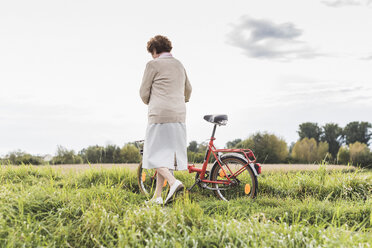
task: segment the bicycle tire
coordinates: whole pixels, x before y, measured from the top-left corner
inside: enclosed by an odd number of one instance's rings
[[[243,198],[249,198],[253,199],[257,196],[258,188],[258,182],[257,177],[254,173],[249,164],[244,171],[235,178],[233,178],[234,184],[228,185],[218,184],[214,183],[211,187],[218,189],[214,191],[218,198],[222,200],[227,201],[234,199]],[[221,156],[222,165],[227,173],[229,173],[227,176],[231,176],[229,171],[227,168],[228,165],[231,171],[237,171],[245,165],[247,164],[247,160],[238,154],[229,153],[231,154],[225,154]],[[226,176],[220,166],[216,160],[213,166],[211,171],[210,178],[212,181],[225,180]]]
[[[141,193],[147,196],[152,196],[154,193],[156,186],[156,169],[146,169],[142,168],[142,161],[141,161],[137,169],[137,180],[139,188]],[[167,193],[169,189],[169,185],[166,179],[162,188],[166,188],[165,191]]]
[[[151,170],[143,169],[142,166],[142,161],[141,161],[138,167],[137,172],[137,179],[139,188],[141,193],[148,196],[152,196],[155,190],[156,186],[156,177],[154,168],[153,170]]]

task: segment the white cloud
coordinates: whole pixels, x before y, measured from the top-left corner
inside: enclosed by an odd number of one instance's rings
[[[277,24],[268,20],[258,20],[245,16],[241,18],[240,23],[234,26],[232,31],[228,35],[228,43],[244,50],[249,57],[260,58],[272,58],[286,60],[301,58],[311,58],[319,56],[321,55],[316,52],[303,41],[299,40],[299,39],[303,32],[302,30],[298,28],[292,23],[285,23]]]
[[[367,6],[371,4],[372,4],[372,0],[335,0],[331,1],[327,0],[329,1],[323,1],[321,2],[330,7],[336,7],[353,6]]]
[[[324,110],[331,105],[337,106],[341,109],[344,105],[356,105],[354,106],[363,105],[372,107],[372,89],[371,87],[356,83],[334,82],[307,82],[303,83],[299,82],[295,83],[291,82],[287,83],[283,82],[282,86],[277,92],[277,96],[270,99],[270,103],[274,105],[293,106],[309,105],[324,106]]]
[[[372,53],[371,55],[364,57],[360,58],[363,60],[372,60]]]

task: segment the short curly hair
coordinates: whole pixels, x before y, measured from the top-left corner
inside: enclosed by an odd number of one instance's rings
[[[152,54],[154,50],[155,50],[157,54],[159,54],[163,52],[170,52],[172,49],[172,44],[170,40],[165,36],[160,35],[156,35],[156,36],[150,39],[147,43],[147,51]]]

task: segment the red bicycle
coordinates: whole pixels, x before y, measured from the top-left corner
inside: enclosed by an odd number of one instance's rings
[[[214,124],[213,131],[205,154],[204,161],[201,168],[197,167],[193,164],[188,164],[188,169],[189,173],[196,173],[195,182],[188,190],[190,191],[197,185],[201,188],[214,191],[218,198],[227,201],[241,197],[255,198],[258,190],[258,182],[257,178],[261,172],[261,165],[256,162],[256,158],[253,152],[249,149],[216,149],[213,143],[215,139],[216,126],[226,125],[228,119],[227,115],[206,115],[203,119]],[[138,183],[140,190],[143,194],[151,196],[154,192],[156,184],[156,169],[146,169],[142,168],[142,163],[140,163],[138,169]],[[208,162],[213,154],[215,160],[210,171],[207,170]],[[163,184],[166,186],[167,182]]]

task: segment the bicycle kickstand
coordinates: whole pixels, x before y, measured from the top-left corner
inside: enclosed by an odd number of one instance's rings
[[[200,183],[200,179],[198,179],[200,178],[196,179],[194,184],[187,190],[190,192],[191,192],[191,191],[196,185]]]

